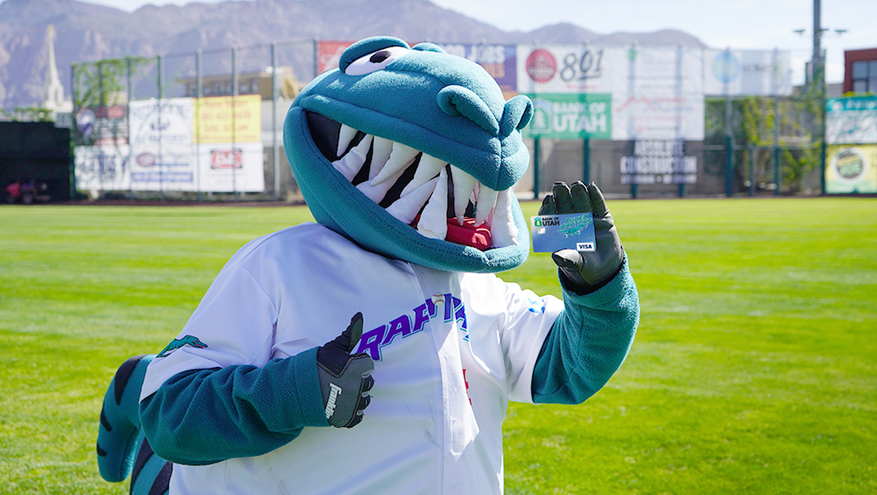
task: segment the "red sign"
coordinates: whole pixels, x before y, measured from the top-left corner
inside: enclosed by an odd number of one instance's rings
[[[242,152],[239,148],[232,150],[215,150],[211,151],[211,169],[226,169],[243,168]]]
[[[536,82],[542,83],[550,81],[556,73],[557,69],[557,64],[555,59],[551,53],[544,49],[535,49],[528,57],[526,61],[526,70],[530,78]]]
[[[150,167],[154,165],[156,161],[156,157],[152,153],[147,152],[139,154],[136,158],[136,161],[140,167]]]
[[[346,48],[347,48],[355,42],[331,41],[318,41],[318,72],[321,73],[331,69],[337,68],[339,64],[340,58]]]

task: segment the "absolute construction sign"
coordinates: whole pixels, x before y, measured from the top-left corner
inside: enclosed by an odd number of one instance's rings
[[[78,190],[90,190],[260,192],[264,190],[263,151],[261,140],[261,100],[258,94],[237,97],[179,98],[131,102],[128,123],[130,144],[110,146],[80,146],[76,148],[75,171]]]
[[[831,99],[827,100],[826,115],[826,152],[825,183],[826,193],[837,194],[877,193],[877,97],[872,96]]]

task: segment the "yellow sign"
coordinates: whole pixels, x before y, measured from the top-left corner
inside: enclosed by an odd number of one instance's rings
[[[194,142],[199,143],[232,143],[261,142],[261,95],[244,95],[235,97],[228,96],[199,98],[195,100],[195,129]]]
[[[826,149],[826,194],[877,193],[877,145],[873,144],[863,145],[828,145]]]

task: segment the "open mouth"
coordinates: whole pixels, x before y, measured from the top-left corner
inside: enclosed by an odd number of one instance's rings
[[[471,175],[456,166],[400,143],[362,132],[313,112],[307,112],[307,118],[311,135],[320,151],[345,178],[362,193],[400,221],[411,226],[424,236],[484,250],[516,245],[518,232],[512,217],[512,190],[497,191],[484,186]]]

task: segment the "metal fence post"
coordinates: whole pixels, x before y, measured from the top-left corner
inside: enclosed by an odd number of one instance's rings
[[[586,136],[583,140],[583,145],[582,149],[583,155],[583,182],[586,184],[590,183],[591,179],[590,178],[591,173],[590,168],[590,138]]]
[[[279,190],[280,186],[279,173],[279,147],[277,137],[277,99],[278,95],[277,72],[277,59],[276,54],[277,42],[272,40],[271,47],[271,68],[272,78],[271,82],[272,92],[272,123],[271,127],[272,133],[272,156],[274,172],[274,201],[278,201],[280,197]]]
[[[314,36],[313,41],[313,47],[314,69],[314,79],[319,75],[319,38]]]
[[[197,49],[195,53],[196,67],[196,97],[195,114],[194,118],[195,122],[195,147],[196,181],[197,197],[198,201],[203,201],[202,189],[200,181],[201,169],[200,129],[201,125],[200,118],[200,105],[202,96],[202,87],[203,83],[202,74],[202,53],[201,49]]]
[[[165,200],[165,194],[163,186],[163,142],[161,134],[162,132],[162,121],[161,117],[162,113],[163,85],[163,56],[159,53],[157,56],[157,73],[158,95],[157,105],[158,137],[158,168],[160,195],[162,200]]]
[[[132,75],[132,60],[130,57],[126,57],[126,73],[127,93],[126,110],[127,132],[128,154],[128,169],[130,173],[134,150],[133,151],[131,140],[131,132],[130,115],[131,111],[132,89],[131,77]],[[133,197],[133,181],[128,179],[129,191],[129,197]]]
[[[750,144],[749,149],[750,154],[749,167],[749,189],[748,196],[754,196],[755,190],[755,155],[756,149],[754,145]]]
[[[734,164],[733,149],[734,143],[732,125],[732,107],[728,77],[730,73],[730,62],[731,56],[730,47],[728,47],[724,58],[725,90],[725,132],[726,136],[725,141],[726,156],[725,177],[725,188],[726,196],[729,197],[733,195],[733,162]]]
[[[70,65],[72,113],[71,117],[72,125],[70,136],[72,143],[70,157],[70,199],[76,198],[76,186],[75,165],[76,139],[78,128],[76,117],[78,110],[78,88],[76,82],[76,74],[77,64],[72,61]]]
[[[773,156],[775,185],[776,183],[775,195],[779,195],[781,161],[780,138],[779,96],[774,96],[774,116],[775,122],[774,143]]]
[[[533,151],[534,155],[533,164],[533,191],[534,199],[539,199],[540,181],[540,139],[538,136],[534,138],[534,144]]]
[[[232,154],[234,153],[236,142],[236,105],[238,93],[238,78],[236,62],[237,46],[231,48],[232,83],[232,105],[231,114],[232,124],[231,128],[232,136]],[[238,199],[238,195],[236,185],[236,164],[233,159],[232,164],[232,184],[235,203]]]

